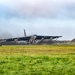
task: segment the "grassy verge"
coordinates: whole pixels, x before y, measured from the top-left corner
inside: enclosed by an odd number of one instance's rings
[[[46,46],[44,45],[40,46],[36,45],[34,46],[4,46],[0,47],[0,75],[75,75],[75,46],[73,45],[66,46],[64,45],[56,45]]]

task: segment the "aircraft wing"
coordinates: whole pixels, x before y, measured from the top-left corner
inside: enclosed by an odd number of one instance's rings
[[[63,36],[47,36],[35,35],[31,35],[33,36],[21,37],[14,38],[2,39],[3,40],[4,40],[8,42],[9,41],[16,41],[14,40],[23,41],[29,41],[32,37],[32,40],[35,36],[35,40],[48,39],[55,39]]]
[[[44,39],[55,39],[63,36],[42,36],[38,35],[40,36],[37,35],[36,39],[39,40],[43,38]]]
[[[16,38],[11,38],[5,39],[3,40],[9,41],[13,41],[17,40],[20,41],[29,40],[31,38],[29,37],[18,37]]]

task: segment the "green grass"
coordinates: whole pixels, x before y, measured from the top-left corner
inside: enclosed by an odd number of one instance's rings
[[[38,45],[32,46],[32,45],[30,46],[1,46],[0,49],[0,75],[75,75],[75,45],[49,45],[51,46],[47,45],[48,46],[44,45]]]

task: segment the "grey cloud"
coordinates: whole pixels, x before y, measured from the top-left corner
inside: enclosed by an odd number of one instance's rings
[[[41,17],[56,18],[75,18],[75,1],[73,0],[59,0],[61,1],[57,0],[27,0],[29,1],[21,0],[22,1],[18,0],[10,0],[12,1],[7,0],[9,1],[6,5],[4,2],[4,6],[5,4],[9,12],[13,15],[14,14],[15,16],[15,14],[19,16],[28,17]]]
[[[54,18],[58,18],[58,17],[62,18],[63,15],[65,18],[75,18],[75,3],[63,3],[59,2],[57,3],[49,1],[45,1],[45,0],[44,1],[37,3],[33,4],[35,3],[32,4],[20,3],[17,4],[17,6],[14,6],[17,8],[13,9],[15,14],[16,13],[17,13],[21,15],[22,16],[36,17],[45,17]]]

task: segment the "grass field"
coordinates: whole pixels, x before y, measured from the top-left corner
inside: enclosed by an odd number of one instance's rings
[[[19,45],[21,46],[0,46],[0,75],[75,75],[75,45],[33,45],[35,46],[31,45],[26,46],[28,45],[23,46]]]

